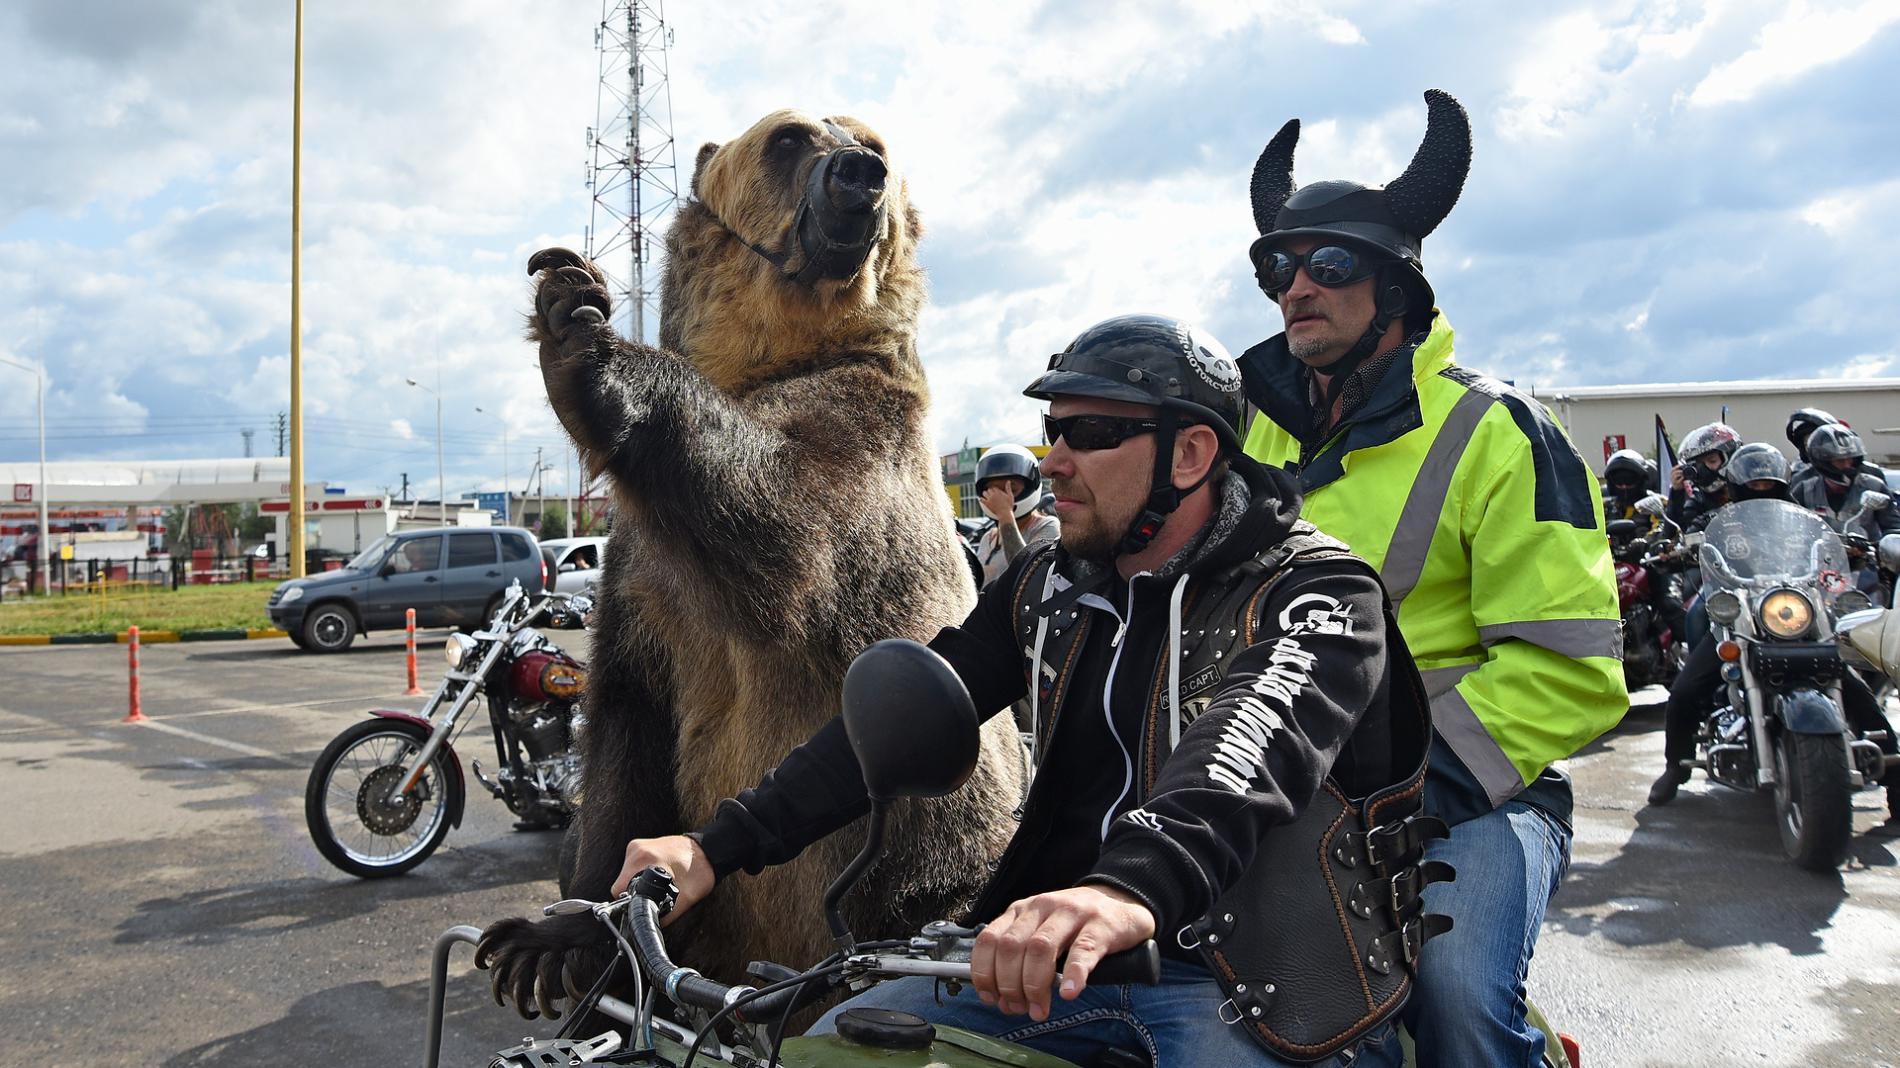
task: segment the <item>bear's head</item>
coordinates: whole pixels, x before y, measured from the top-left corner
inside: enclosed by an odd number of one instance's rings
[[[820,118],[792,109],[768,114],[737,139],[700,148],[690,191],[669,230],[662,293],[660,344],[691,359],[716,385],[731,392],[807,368],[818,361],[869,351],[914,358],[915,329],[927,287],[914,253],[922,228],[881,138],[862,122],[843,116]]]

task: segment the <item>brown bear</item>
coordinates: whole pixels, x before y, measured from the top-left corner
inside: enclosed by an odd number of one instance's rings
[[[843,672],[858,651],[884,637],[928,638],[965,617],[975,598],[926,431],[927,388],[915,338],[927,284],[914,255],[922,227],[879,137],[857,120],[784,110],[767,116],[736,140],[700,149],[691,188],[667,234],[658,349],[616,335],[602,274],[567,249],[543,250],[528,263],[539,279],[531,328],[551,404],[592,472],[609,477],[618,510],[603,564],[582,749],[585,769],[576,870],[565,894],[605,900],[630,839],[688,831],[709,819],[719,801],[751,785],[838,711]],[[860,938],[896,936],[967,905],[1010,836],[1024,778],[1024,757],[1006,716],[986,727],[979,767],[967,787],[949,798],[897,805],[884,856],[847,900],[847,918]],[[790,863],[755,876],[735,874],[668,935],[678,959],[727,982],[739,981],[752,958],[805,967],[830,952],[821,906],[824,889],[863,843],[856,824]],[[563,994],[562,963],[571,982],[590,982],[605,959],[606,928],[584,914],[539,922],[504,919],[485,932],[477,963],[494,969],[494,991],[529,1016]]]

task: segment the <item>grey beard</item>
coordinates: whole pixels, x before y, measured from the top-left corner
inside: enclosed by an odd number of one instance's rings
[[[1309,339],[1305,341],[1297,342],[1288,339],[1288,351],[1294,358],[1309,366],[1322,370],[1334,360],[1318,366],[1312,362],[1326,356],[1330,346],[1321,339]]]

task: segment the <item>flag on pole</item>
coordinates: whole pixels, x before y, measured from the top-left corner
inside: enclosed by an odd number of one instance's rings
[[[1670,474],[1677,465],[1675,450],[1659,412],[1655,417],[1656,452],[1659,476],[1657,491],[1667,497],[1671,491]]]

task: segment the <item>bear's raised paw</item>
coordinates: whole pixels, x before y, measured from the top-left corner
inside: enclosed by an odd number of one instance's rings
[[[542,250],[529,259],[528,270],[529,275],[540,275],[536,296],[536,312],[531,325],[539,338],[561,346],[574,342],[592,345],[592,332],[604,326],[611,314],[611,301],[604,276],[594,264],[571,250],[557,247]]]

